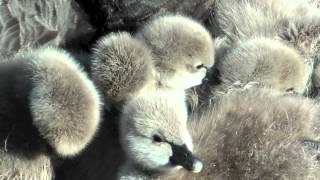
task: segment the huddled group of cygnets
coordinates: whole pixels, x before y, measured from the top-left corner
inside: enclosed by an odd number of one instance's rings
[[[120,114],[116,121],[120,136],[118,140],[123,150],[124,160],[119,168],[114,168],[114,177],[121,180],[132,179],[173,179],[177,180],[200,179],[225,180],[290,179],[320,179],[320,106],[318,102],[318,93],[320,86],[320,66],[318,62],[318,52],[320,40],[320,10],[311,2],[300,0],[217,0],[214,7],[215,33],[210,32],[199,22],[183,15],[171,14],[158,16],[151,19],[133,34],[126,32],[114,32],[101,37],[95,44],[88,59],[86,67],[72,54],[57,47],[41,47],[34,49],[26,48],[12,56],[1,58],[0,64],[0,180],[49,180],[57,178],[56,169],[61,163],[55,163],[57,157],[64,160],[81,156],[98,135],[99,130],[109,131],[102,127],[104,122],[109,120],[104,113],[115,109]],[[101,161],[112,164],[112,160],[101,157]],[[113,179],[110,177],[100,177],[97,179]],[[85,179],[95,179],[89,175]]]

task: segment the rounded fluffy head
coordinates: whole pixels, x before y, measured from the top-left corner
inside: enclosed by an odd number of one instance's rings
[[[33,86],[30,96],[30,107],[34,124],[38,129],[40,133],[56,151],[59,155],[63,156],[74,155],[81,151],[89,142],[93,137],[98,127],[100,119],[100,101],[99,96],[93,84],[86,75],[69,55],[64,51],[52,48],[42,48],[33,51],[23,52],[17,55],[16,58],[27,62],[33,74],[31,78]]]
[[[150,51],[141,42],[134,38],[128,33],[123,32],[121,33],[112,33],[100,39],[93,50],[92,64],[91,67],[92,77],[95,83],[107,100],[113,103],[119,102],[126,99],[129,96],[135,93],[143,87],[153,77],[152,72],[152,63]]]
[[[249,89],[249,90],[232,93],[228,96],[224,96],[214,107],[210,106],[205,110],[198,114],[194,114],[189,120],[190,132],[194,141],[194,152],[199,158],[203,160],[204,168],[200,174],[193,174],[180,171],[165,179],[185,180],[192,179],[211,179],[215,180],[236,179],[243,180],[252,179],[291,179],[295,180],[304,179],[313,179],[320,176],[320,164],[312,156],[302,145],[303,140],[308,139],[319,140],[319,106],[310,100],[290,95],[282,96],[272,91],[267,90]]]
[[[182,97],[182,95],[177,94],[173,91],[167,91],[167,92],[156,90],[158,91],[150,91],[140,95],[128,101],[124,107],[121,122],[121,136],[122,144],[128,156],[128,158],[132,163],[149,170],[163,171],[168,170],[173,167],[170,163],[170,157],[174,155],[172,145],[181,146],[185,145],[190,152],[192,149],[192,141],[186,126],[187,116],[186,108],[184,103],[179,104],[179,100],[177,104],[177,98]]]
[[[305,73],[304,59],[297,54],[294,50],[277,41],[261,38],[245,41],[241,41],[231,47],[217,63],[216,67],[220,73],[221,87],[225,91],[232,86],[239,86],[251,84],[256,84],[259,86],[269,87],[281,91],[281,92],[294,91],[301,94],[305,91],[307,80]]]
[[[189,18],[177,15],[169,15],[156,18],[143,27],[137,36],[144,41],[153,52],[153,58],[159,78],[160,82],[166,85],[186,89],[193,86],[201,84],[202,80],[206,73],[206,68],[212,66],[214,62],[214,44],[210,33],[199,23]]]

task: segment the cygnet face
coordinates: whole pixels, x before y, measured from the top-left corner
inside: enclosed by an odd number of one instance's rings
[[[194,65],[189,65],[184,69],[182,68],[178,70],[170,77],[164,83],[170,87],[172,87],[178,89],[188,89],[195,86],[202,84],[204,78],[205,78],[207,71],[207,67],[204,65],[200,63],[198,63]]]
[[[121,133],[122,143],[130,160],[142,167],[146,169],[160,171],[165,171],[181,166],[190,171],[199,172],[199,161],[193,156],[192,151],[193,147],[191,137],[186,126],[186,117],[183,113],[184,110],[175,106],[177,106],[172,97],[166,97],[162,93],[156,92],[158,93],[149,93],[134,99],[127,103],[124,109],[121,121]]]
[[[173,16],[165,16],[159,17],[148,23],[136,36],[144,42],[152,50],[154,64],[157,71],[160,83],[182,89],[186,89],[201,84],[203,77],[204,79],[206,68],[211,67],[214,63],[214,42],[209,32],[199,23],[189,18],[177,15]]]

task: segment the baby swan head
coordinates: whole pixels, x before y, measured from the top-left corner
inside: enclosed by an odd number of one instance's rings
[[[200,172],[202,168],[202,163],[192,153],[193,146],[191,137],[187,129],[187,113],[184,104],[177,104],[174,99],[176,95],[172,90],[160,90],[156,90],[138,96],[127,102],[122,113],[121,124],[121,141],[128,157],[128,161],[133,165],[133,168],[154,172],[161,173],[167,172],[181,166],[191,172]]]
[[[160,83],[170,87],[186,89],[201,84],[204,77],[205,77],[207,69],[213,65],[214,61],[214,42],[209,32],[199,23],[187,17],[176,15],[168,15],[166,16],[161,16],[152,20],[138,32],[137,37],[146,43],[149,48],[151,48],[154,62]]]

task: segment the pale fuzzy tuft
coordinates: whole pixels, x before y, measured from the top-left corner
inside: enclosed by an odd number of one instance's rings
[[[72,156],[78,153],[85,148],[87,144],[91,141],[98,128],[100,120],[100,98],[93,84],[72,57],[64,51],[54,48],[47,47],[31,51],[21,52],[16,56],[17,59],[26,60],[32,71],[32,77],[30,77],[33,84],[33,88],[30,95],[30,103],[33,122],[41,134],[55,150],[60,156]]]
[[[216,65],[216,68],[219,72],[219,79],[221,80],[221,84],[216,88],[226,93],[230,87],[232,89],[237,87],[246,89],[255,86],[272,88],[273,89],[285,93],[290,89],[292,89],[299,94],[303,94],[307,87],[307,81],[303,57],[302,57],[293,49],[278,41],[265,38],[256,38],[252,39],[240,41],[229,47],[229,49]]]
[[[147,47],[141,42],[133,37],[128,33],[124,32],[112,33],[103,37],[98,41],[93,50],[91,69],[92,77],[95,83],[106,99],[105,101],[112,103],[116,103],[124,101],[128,98],[136,93],[147,84],[154,79],[151,53]]]

